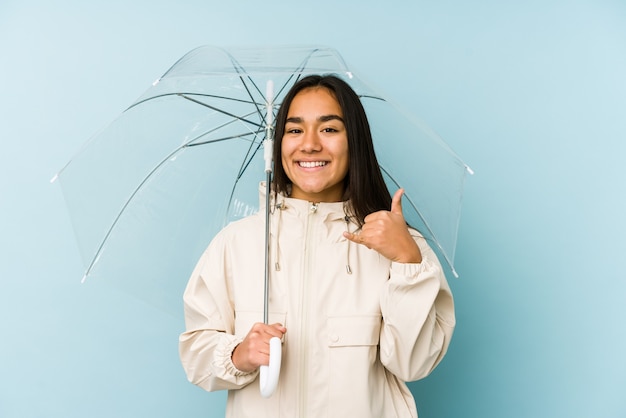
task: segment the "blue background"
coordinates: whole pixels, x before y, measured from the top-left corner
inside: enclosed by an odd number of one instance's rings
[[[626,111],[626,3],[611,0],[529,1],[452,0],[399,2],[321,0],[316,2],[176,1],[55,1],[2,0],[0,14],[0,417],[220,417],[224,410],[224,393],[206,393],[187,382],[178,361],[177,340],[183,322],[96,280],[80,285],[83,270],[59,186],[48,181],[89,137],[111,121],[186,52],[200,45],[321,44],[336,48],[357,73],[372,81],[406,110],[428,122],[477,173],[467,183],[456,261],[461,278],[450,280],[456,298],[458,326],[450,351],[441,366],[427,379],[412,384],[421,417],[626,417],[626,288],[624,271]]]

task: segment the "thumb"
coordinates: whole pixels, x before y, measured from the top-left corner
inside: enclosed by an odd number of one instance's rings
[[[404,195],[404,189],[398,189],[395,193],[392,199],[391,208],[391,212],[393,213],[402,215],[403,214],[402,209],[402,202],[401,204],[403,193]]]

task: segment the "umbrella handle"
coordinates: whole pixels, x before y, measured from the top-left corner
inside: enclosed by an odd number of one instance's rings
[[[272,337],[270,340],[270,353],[269,364],[268,366],[264,365],[260,366],[260,389],[261,395],[265,398],[271,397],[277,386],[280,372],[282,353],[281,339],[277,337]]]

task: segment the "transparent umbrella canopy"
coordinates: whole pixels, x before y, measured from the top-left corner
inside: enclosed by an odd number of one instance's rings
[[[405,189],[404,210],[407,221],[422,233],[455,276],[454,259],[464,182],[469,168],[439,136],[389,102],[382,93],[374,91],[350,70],[337,51],[326,47],[295,47],[223,49],[204,45],[185,55],[105,129],[94,135],[54,178],[61,184],[86,270],[84,278],[99,277],[119,285],[125,290],[177,315],[182,315],[182,292],[195,263],[214,235],[229,222],[256,212],[259,207],[259,182],[264,179],[263,142],[267,132],[267,109],[266,84],[271,80],[274,86],[272,112],[276,113],[283,97],[294,82],[308,74],[335,74],[349,83],[360,96],[370,122],[377,156],[391,193],[400,186]]]

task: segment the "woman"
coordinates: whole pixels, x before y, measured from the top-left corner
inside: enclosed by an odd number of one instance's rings
[[[209,391],[228,389],[227,417],[417,417],[414,399],[404,382],[419,379],[429,374],[445,355],[455,324],[453,298],[436,256],[419,233],[407,227],[401,208],[402,189],[391,198],[386,188],[375,157],[368,122],[358,96],[345,82],[334,76],[308,76],[292,86],[277,115],[275,154],[274,197],[271,219],[271,257],[273,269],[270,290],[270,325],[261,324],[263,306],[264,238],[264,211],[231,224],[219,233],[202,256],[184,294],[186,330],[180,337],[180,358],[190,381]],[[272,336],[283,338],[283,356],[279,387],[270,399],[261,398],[256,380],[259,366],[268,363],[268,342]]]

